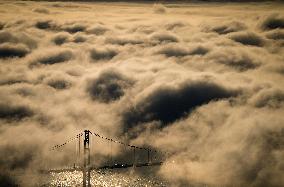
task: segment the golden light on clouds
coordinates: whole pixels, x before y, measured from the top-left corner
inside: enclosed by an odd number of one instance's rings
[[[284,185],[283,167],[284,147],[284,77],[284,4],[280,2],[252,3],[176,3],[162,4],[140,3],[50,2],[0,1],[0,181],[0,186],[17,183],[23,186],[33,186],[41,180],[37,172],[43,165],[59,163],[47,150],[53,146],[87,128],[102,134],[142,146],[148,146],[158,151],[166,151],[168,156],[162,166],[150,174],[165,180],[169,186],[185,186],[205,184],[211,186],[268,186],[279,187]],[[101,144],[95,151],[97,162],[103,163],[109,153]],[[117,147],[113,149],[114,158],[128,157],[121,154],[121,148]],[[73,150],[67,150],[60,158],[66,158]],[[34,180],[28,180],[28,175],[33,175]]]

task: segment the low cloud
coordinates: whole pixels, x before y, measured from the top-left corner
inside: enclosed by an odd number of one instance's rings
[[[261,65],[261,61],[259,57],[255,54],[251,54],[242,49],[237,48],[227,49],[222,48],[222,49],[215,50],[210,53],[206,56],[206,60],[207,58],[209,62],[212,62],[222,64],[231,67],[236,70],[240,71],[244,71],[257,68],[257,67]]]
[[[271,30],[279,28],[279,29],[284,28],[284,17],[279,15],[280,14],[273,14],[266,17],[266,18],[261,21],[260,25],[261,29],[266,30]]]
[[[143,40],[142,38],[135,36],[125,36],[123,37],[110,37],[106,38],[105,42],[109,44],[120,45],[128,45],[126,44],[135,45],[144,43],[145,39]]]
[[[35,25],[36,28],[46,30],[54,30],[58,29],[58,27],[56,23],[54,21],[50,20],[40,20],[36,22]]]
[[[126,89],[133,85],[134,81],[122,74],[114,70],[109,70],[102,72],[95,80],[89,80],[87,87],[87,91],[93,100],[97,100],[97,101],[105,103],[109,103],[115,101],[119,99],[124,95],[125,89]]]
[[[70,35],[67,33],[60,33],[56,34],[56,36],[51,40],[57,45],[61,45],[69,41],[69,39]]]
[[[173,30],[177,28],[185,27],[187,25],[183,22],[179,21],[175,21],[170,23],[165,24],[165,28],[168,30]]]
[[[19,57],[23,57],[27,55],[30,51],[25,45],[19,44],[14,45],[10,44],[4,44],[0,45],[0,58],[8,58]]]
[[[264,45],[264,39],[262,37],[255,33],[251,32],[240,32],[238,33],[234,33],[230,35],[229,34],[229,38],[235,41],[245,45],[258,46],[259,46],[259,47]]]
[[[161,14],[163,14],[167,12],[167,8],[162,4],[154,4],[153,9],[154,13]]]
[[[4,2],[0,8],[0,64],[0,186],[37,186],[44,185],[37,172],[41,169],[64,166],[74,162],[71,152],[76,146],[65,147],[60,151],[48,152],[49,147],[62,142],[62,138],[72,137],[83,129],[89,129],[105,136],[128,142],[133,145],[150,147],[160,153],[164,160],[162,166],[156,166],[149,179],[158,178],[166,182],[166,186],[236,186],[257,187],[266,186],[277,187],[283,186],[283,109],[283,80],[284,76],[283,55],[283,16],[280,10],[282,5],[271,2],[267,4],[236,3],[216,4],[207,3],[165,4],[155,8],[150,4],[139,3],[129,6],[109,3],[35,2]],[[95,141],[97,148],[92,150],[92,164],[100,166],[109,160],[110,148],[105,144]],[[112,152],[114,160],[130,162],[131,149],[125,150],[120,146],[113,146]],[[36,8],[45,8],[51,12],[47,13]],[[269,14],[279,10],[278,16]]]
[[[5,23],[1,22],[0,23],[0,30],[1,30],[5,27]]]
[[[284,31],[282,30],[274,30],[272,31],[267,33],[266,36],[267,38],[275,40],[284,40]]]
[[[87,41],[87,37],[86,37],[83,35],[78,34],[74,36],[72,41],[76,43],[82,43],[86,41]]]
[[[49,14],[50,12],[48,9],[44,8],[36,8],[32,10],[34,11],[33,12],[44,14]]]
[[[84,24],[76,23],[67,23],[61,26],[62,30],[63,30],[70,33],[84,32],[87,28],[88,27]]]
[[[9,120],[16,121],[21,120],[25,118],[30,117],[33,115],[33,111],[28,107],[23,105],[24,106],[18,105],[11,105],[11,103],[2,103],[1,101],[0,106],[0,120]]]
[[[284,91],[279,89],[266,89],[264,90],[263,90],[258,93],[252,98],[250,102],[255,106],[258,107],[265,107],[276,108],[280,108],[284,106]]]
[[[24,33],[13,33],[10,31],[5,31],[5,30],[0,32],[0,41],[1,45],[3,43],[23,44],[26,45],[28,48],[33,49],[37,47],[37,43],[35,39],[34,39],[28,35]]]
[[[241,31],[246,29],[247,28],[245,24],[241,22],[235,21],[230,21],[232,22],[227,22],[223,24],[219,24],[213,25],[208,26],[208,25],[203,28],[203,30],[209,32],[207,31],[215,32],[219,34],[227,34],[229,33]]]
[[[109,60],[113,58],[117,55],[118,55],[119,51],[117,49],[113,48],[108,48],[108,47],[106,48],[94,48],[90,50],[90,56],[92,60],[97,61],[105,60]]]
[[[58,90],[62,90],[70,88],[72,85],[71,81],[66,78],[65,77],[61,75],[62,76],[53,76],[46,79],[43,81],[45,82],[51,87]]]
[[[154,34],[150,35],[150,42],[156,44],[163,43],[178,42],[181,40],[174,34],[169,32],[158,32],[156,33],[152,33]]]
[[[111,30],[110,29],[103,25],[98,24],[96,25],[95,25],[90,28],[86,30],[86,33],[91,34],[100,35],[104,35],[107,31]]]
[[[168,57],[183,57],[189,55],[204,55],[209,52],[209,49],[202,46],[187,46],[175,44],[170,44],[172,45],[165,45],[157,49],[156,54],[162,54]]]
[[[165,126],[170,123],[172,123],[186,116],[193,110],[197,107],[202,105],[207,104],[212,101],[216,101],[220,99],[224,99],[236,96],[238,91],[227,89],[213,82],[208,82],[203,80],[199,81],[192,81],[188,80],[175,87],[163,86],[158,87],[151,93],[123,114],[123,124],[125,124],[125,130],[127,131],[132,128],[142,123],[145,123],[153,121],[160,121],[164,127]]]
[[[66,62],[72,59],[73,58],[73,54],[72,51],[66,49],[59,49],[56,48],[45,51],[45,53],[42,53],[34,54],[34,56],[30,58],[34,58],[30,61],[30,67],[33,67],[39,65],[50,65],[58,63]]]

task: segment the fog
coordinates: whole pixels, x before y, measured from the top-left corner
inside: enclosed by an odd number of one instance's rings
[[[284,84],[284,4],[275,2],[255,3],[187,3],[179,4],[125,3],[104,3],[0,1],[0,186],[35,186],[39,180],[37,171],[50,162],[55,162],[56,158],[48,149],[54,145],[58,144],[86,129],[140,146],[149,146],[158,151],[167,152],[167,159],[154,175],[166,180],[173,186],[188,186],[196,184],[219,186],[279,187],[284,185]],[[106,155],[104,147],[98,147],[95,154]],[[120,157],[118,149],[113,153]],[[33,174],[33,181],[27,177]]]

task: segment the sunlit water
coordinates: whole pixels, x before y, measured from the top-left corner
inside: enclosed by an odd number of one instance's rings
[[[143,174],[138,169],[132,170],[134,169],[116,169],[112,170],[100,170],[91,172],[91,185],[101,187],[124,187],[128,186],[137,187],[158,187],[168,186],[165,181],[163,181],[160,179],[156,178],[149,173],[147,175]],[[82,172],[76,171],[72,172],[50,173],[50,182],[43,186],[58,187],[71,187],[82,186]]]

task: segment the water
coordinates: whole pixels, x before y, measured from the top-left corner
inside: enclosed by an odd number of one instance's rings
[[[130,187],[128,186],[137,187],[159,187],[168,186],[165,181],[153,176],[149,171],[147,175],[142,171],[136,168],[135,170],[131,169],[121,169],[105,170],[91,171],[91,185],[101,187]],[[50,183],[44,186],[57,187],[71,187],[82,186],[82,172],[76,171],[71,172],[50,173]]]

